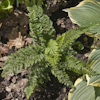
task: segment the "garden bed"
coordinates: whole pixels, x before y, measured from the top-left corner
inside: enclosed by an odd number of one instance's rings
[[[22,4],[20,4],[19,8],[14,10],[10,15],[0,19],[0,67],[2,67],[2,66],[11,53],[13,53],[18,50],[18,49],[23,48],[29,44],[27,43],[32,43],[32,39],[29,34],[29,21],[28,12],[24,3]],[[28,70],[23,70],[16,75],[12,74],[7,77],[3,78],[1,76],[1,72],[3,71],[0,71],[0,100],[27,100],[26,96],[24,92],[24,89],[28,80],[29,72],[29,67]],[[64,2],[60,3],[62,1],[58,0],[54,0],[54,4],[52,1],[53,0],[46,0],[48,7],[47,13],[50,18],[53,22],[53,24],[56,30],[57,36],[58,36],[67,31],[68,30],[73,29],[78,26],[72,23],[69,18],[67,13],[63,12],[62,9],[71,7],[76,5],[82,0],[68,0],[70,1],[65,0]],[[38,86],[34,91],[32,95],[31,95],[29,100],[68,100],[68,92],[70,89],[70,87],[68,87],[60,83],[59,82],[55,77],[51,75],[51,81],[47,82],[44,86],[40,86],[43,88],[41,90]],[[91,50],[90,46],[93,41],[93,38],[89,38],[87,35],[88,41],[85,42],[84,39],[85,35],[82,35],[78,40],[82,42],[85,48],[84,50],[80,51],[77,52],[79,53],[75,55],[77,58],[82,60],[85,62],[87,62],[89,54]]]

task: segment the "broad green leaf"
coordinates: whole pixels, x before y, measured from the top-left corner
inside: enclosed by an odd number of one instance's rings
[[[4,0],[0,5],[0,6],[3,10],[7,10],[13,8],[13,6],[14,0]]]
[[[0,18],[2,18],[6,16],[7,14],[12,12],[13,8],[13,6],[14,0],[2,0],[0,6]]]
[[[100,46],[96,49],[95,49],[90,53],[88,63],[89,64],[91,65],[91,68],[99,74],[100,74]]]
[[[89,85],[87,87],[87,82],[82,80],[73,90],[74,91],[70,91],[70,93],[72,93],[70,98],[67,99],[69,100],[95,100],[95,92],[94,87]]]
[[[78,82],[78,84],[76,84],[76,86],[70,90],[69,94],[68,94],[68,100],[100,100],[100,87],[95,87],[95,86],[87,85],[87,79],[85,77],[80,81],[80,79],[78,79],[79,82]],[[77,83],[76,81],[75,83]],[[77,81],[77,80],[76,80]]]
[[[93,86],[100,87],[100,75],[95,75],[91,77],[89,83],[89,84]]]
[[[77,79],[74,84],[75,88],[82,80],[83,82],[83,77],[81,77]]]
[[[87,30],[89,31],[85,33],[88,34],[93,37],[95,36],[96,38],[99,34],[100,37],[100,0],[85,0],[83,1],[75,7],[73,7],[69,9],[65,9],[62,11],[68,12],[68,14],[72,22],[78,24],[80,26],[82,26],[90,24],[97,24],[97,25],[93,27],[89,30]]]
[[[73,87],[72,90],[71,88],[68,94],[68,100],[71,100],[71,97],[73,93],[74,89]]]
[[[89,84],[93,86],[97,86],[100,87],[100,47],[98,47],[98,48],[92,51],[92,53],[90,53],[89,57],[88,64],[90,64],[91,68],[98,73],[98,74],[91,76],[90,81],[89,79]]]

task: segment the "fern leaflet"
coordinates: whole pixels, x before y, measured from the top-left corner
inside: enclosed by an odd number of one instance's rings
[[[4,64],[2,68],[1,69],[3,70],[2,75],[2,77],[5,77],[12,73],[18,74],[17,73],[22,70],[24,64],[25,69],[28,67],[32,66],[33,64],[41,61],[44,59],[44,54],[40,52],[39,53],[37,48],[37,51],[31,44],[29,47],[23,48],[19,50],[15,53],[12,53]]]

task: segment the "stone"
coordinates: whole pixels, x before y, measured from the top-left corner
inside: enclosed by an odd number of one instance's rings
[[[16,83],[16,77],[13,77],[12,80],[13,83]]]
[[[6,91],[11,92],[11,88],[10,87],[6,87]]]

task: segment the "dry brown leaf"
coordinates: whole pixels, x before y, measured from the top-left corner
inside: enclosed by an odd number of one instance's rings
[[[0,62],[0,67],[2,67],[4,63],[2,62]]]
[[[0,52],[0,57],[2,57],[1,53]]]
[[[6,44],[3,45],[5,46],[0,46],[0,53],[8,53],[9,49],[8,45]]]
[[[0,28],[2,25],[2,23],[0,23]]]
[[[6,44],[4,44],[3,48],[3,52],[6,53],[8,53],[9,49],[8,45]]]
[[[3,56],[5,57],[1,57],[0,60],[1,61],[3,62],[7,60],[8,58],[8,56]]]
[[[24,42],[20,32],[19,33],[19,37],[16,37],[16,39],[9,39],[9,42],[6,43],[12,47],[15,46],[15,50],[16,49],[20,48],[24,46]]]
[[[28,43],[30,44],[34,41],[32,41],[33,38],[28,37],[24,40]]]
[[[0,46],[4,45],[3,44],[0,40]]]

